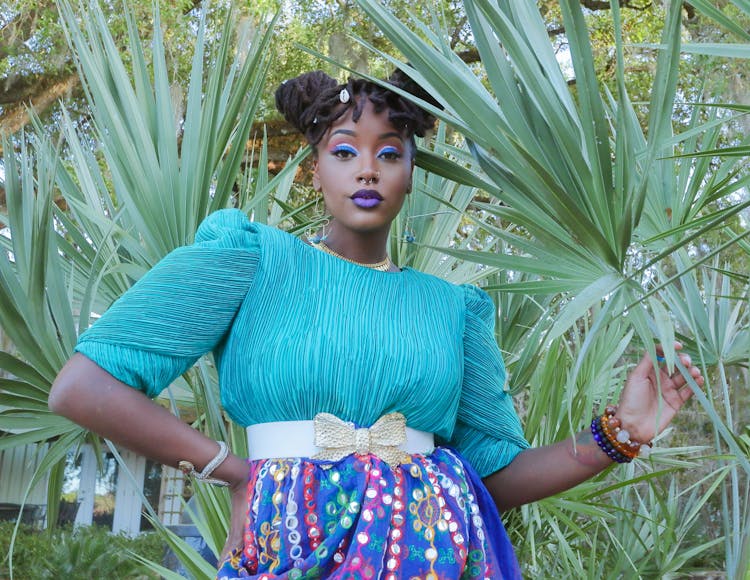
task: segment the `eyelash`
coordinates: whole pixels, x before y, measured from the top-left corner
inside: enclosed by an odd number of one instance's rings
[[[332,149],[331,154],[336,157],[347,159],[351,156],[356,156],[360,153],[353,147],[345,144],[340,144],[342,145],[338,145]],[[347,155],[341,155],[345,153]]]
[[[341,144],[334,147],[331,151],[332,155],[341,159],[349,159],[347,158],[358,156],[359,152],[353,146],[346,144]],[[382,148],[376,156],[385,160],[396,160],[402,158],[402,153],[397,148],[390,146]]]
[[[388,160],[396,160],[401,158],[402,154],[397,148],[393,147],[385,147],[378,153],[378,157],[382,157]]]

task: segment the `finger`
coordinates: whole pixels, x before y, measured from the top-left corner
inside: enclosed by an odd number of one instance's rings
[[[224,547],[220,554],[219,558],[219,562],[223,562],[231,556],[234,551],[240,550],[244,547],[243,543],[233,542],[227,542]]]
[[[693,389],[687,385],[683,388],[678,390],[677,393],[683,403],[690,399],[694,393]]]
[[[669,392],[669,394],[665,393],[665,399],[676,412],[693,396],[694,392],[687,384],[682,387]]]
[[[658,367],[657,378],[663,393],[666,397],[667,392],[676,390],[682,388],[686,383],[685,377],[682,374],[678,369],[670,369],[665,364]]]
[[[660,343],[655,345],[656,355],[657,353],[657,360],[660,362],[664,362],[665,358],[665,353],[664,346]],[[678,341],[674,341],[673,346],[673,350],[678,351],[683,348],[683,344]]]
[[[678,357],[682,365],[686,367],[686,368],[690,368],[692,364],[692,360],[690,356],[691,355],[680,353]]]
[[[649,373],[653,371],[655,367],[653,360],[648,352],[645,352],[642,358],[633,370],[633,374],[639,375],[645,377],[649,375]]]
[[[690,366],[689,373],[699,387],[703,387],[705,380],[700,369],[695,366]]]
[[[658,355],[664,355],[665,349],[664,351],[664,346],[660,343],[659,343],[654,346]],[[678,350],[682,350],[683,346],[682,342],[676,341],[673,344],[673,350],[678,351]]]
[[[675,371],[669,378],[671,379],[675,389],[680,389],[686,385],[687,381],[684,375],[679,371]]]
[[[678,370],[668,377],[671,381],[675,389],[681,392],[688,391],[692,394],[693,392],[691,388],[686,388],[688,385],[688,376],[693,379],[700,388],[704,384],[704,379],[699,368],[695,366],[689,366],[687,369],[687,375]]]

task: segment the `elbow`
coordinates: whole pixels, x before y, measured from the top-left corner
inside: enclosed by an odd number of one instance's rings
[[[55,380],[51,387],[48,399],[48,408],[52,413],[70,418],[69,415],[71,413],[70,402],[73,397],[74,386],[67,380],[62,372]]]
[[[91,381],[86,380],[90,373],[89,369],[93,364],[81,355],[75,353],[61,370],[53,382],[48,398],[48,407],[51,412],[75,421],[81,406],[88,398],[86,385]]]
[[[94,431],[107,423],[112,410],[131,404],[134,396],[146,396],[141,393],[134,395],[134,389],[119,381],[95,363],[83,355],[76,352],[66,364],[53,382],[48,398],[48,407],[51,412],[62,416],[82,426]]]

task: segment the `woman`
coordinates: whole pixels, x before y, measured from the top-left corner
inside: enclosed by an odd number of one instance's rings
[[[57,377],[50,396],[51,409],[124,446],[172,466],[180,465],[199,479],[229,484],[234,511],[218,577],[459,578],[519,577],[517,565],[497,512],[566,490],[617,461],[628,461],[638,454],[638,442],[646,442],[667,425],[691,394],[681,374],[655,367],[647,354],[629,376],[617,409],[608,409],[585,433],[551,446],[529,450],[504,384],[505,370],[494,336],[494,306],[487,294],[472,286],[456,286],[393,263],[386,252],[390,228],[410,191],[415,150],[414,137],[430,129],[435,119],[394,92],[358,79],[341,85],[323,73],[313,71],[284,83],[277,91],[277,106],[314,147],[313,185],[323,196],[331,222],[308,241],[251,222],[237,210],[218,211],[203,222],[193,245],[173,251],[80,337],[75,354]],[[250,466],[149,400],[211,349],[219,370],[223,406],[235,422],[248,427]],[[686,355],[679,358],[700,385],[704,380]],[[414,91],[400,77],[393,81]]]

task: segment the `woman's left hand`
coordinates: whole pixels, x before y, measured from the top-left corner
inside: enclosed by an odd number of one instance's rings
[[[663,431],[693,393],[682,373],[676,369],[671,373],[663,362],[655,367],[650,355],[646,353],[639,363],[630,373],[621,395],[616,414],[623,426],[630,434],[630,439],[643,443],[651,441],[659,432]],[[679,354],[679,359],[699,386],[703,386],[704,379],[699,368],[693,365],[690,356],[686,354]],[[662,345],[658,345],[655,350],[660,358],[664,353]],[[682,344],[674,342],[674,350],[682,350]]]

